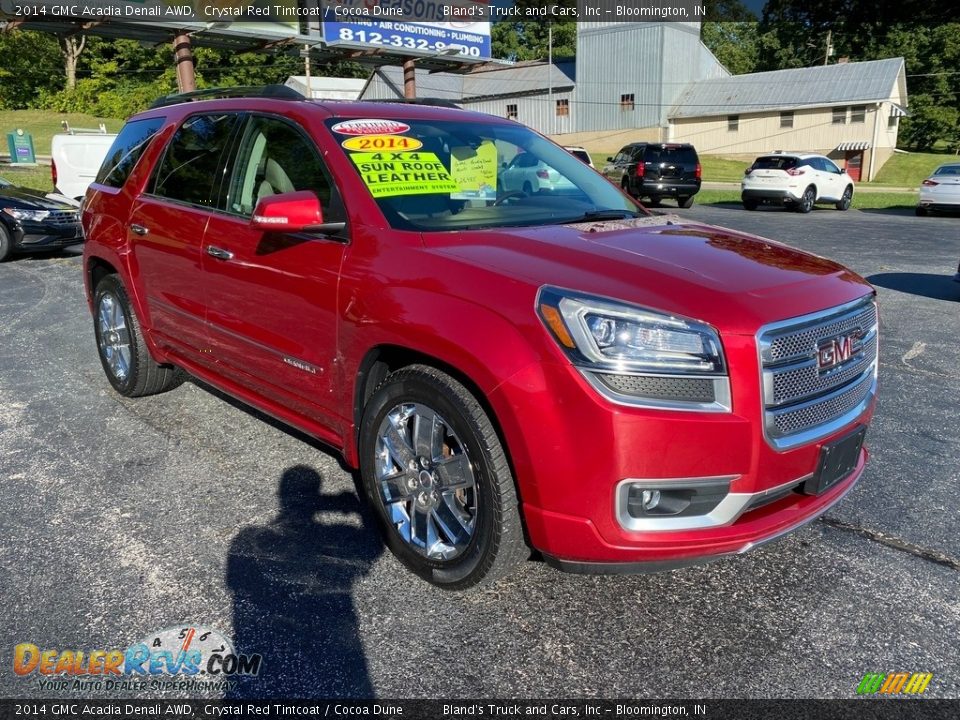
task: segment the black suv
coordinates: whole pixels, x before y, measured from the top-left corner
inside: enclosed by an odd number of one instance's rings
[[[662,143],[633,143],[622,148],[616,156],[607,158],[608,164],[602,169],[602,174],[615,183],[620,185],[627,193],[637,199],[648,198],[650,205],[656,206],[664,196],[676,199],[679,207],[688,208],[693,205],[693,198],[700,189],[702,170],[696,150],[691,144]]]

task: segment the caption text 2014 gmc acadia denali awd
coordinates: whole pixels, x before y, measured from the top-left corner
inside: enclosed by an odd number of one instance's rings
[[[172,389],[187,372],[334,446],[360,474],[393,552],[414,572],[440,586],[457,590],[500,576],[534,549],[565,571],[606,572],[667,568],[744,551],[812,520],[848,492],[865,467],[863,440],[876,395],[878,323],[874,293],[864,279],[830,261],[766,240],[669,216],[651,216],[618,188],[558,146],[516,122],[456,109],[412,104],[308,101],[273,91],[209,99],[178,96],[132,118],[118,137],[85,201],[85,282],[102,365],[113,388],[130,397]]]

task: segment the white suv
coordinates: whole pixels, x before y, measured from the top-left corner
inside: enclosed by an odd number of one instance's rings
[[[742,183],[742,202],[745,209],[754,210],[762,203],[785,205],[803,213],[810,212],[816,203],[833,203],[838,210],[846,210],[850,207],[854,191],[854,181],[829,158],[822,155],[809,153],[776,153],[757,157],[751,167],[747,168]]]

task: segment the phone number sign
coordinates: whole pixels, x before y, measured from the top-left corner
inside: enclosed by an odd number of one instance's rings
[[[323,38],[326,44],[364,49],[380,48],[413,56],[438,54],[452,47],[460,49],[458,53],[449,56],[475,60],[487,60],[491,58],[490,24],[488,20],[489,4],[486,0],[459,0],[455,5],[448,0],[341,0],[326,4],[324,9]]]

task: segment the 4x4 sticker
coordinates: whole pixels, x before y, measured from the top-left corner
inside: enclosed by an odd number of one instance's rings
[[[412,151],[420,149],[424,144],[417,139],[401,135],[371,135],[350,137],[340,144],[346,149],[352,151],[376,151],[389,150]]]
[[[382,153],[354,153],[349,156],[358,168],[365,184],[375,199],[394,196],[457,192],[458,186],[436,154],[427,152],[386,152]]]
[[[358,119],[340,122],[332,126],[333,131],[340,134],[357,136],[364,135],[387,135],[400,134],[410,131],[410,126],[402,122],[383,119]]]

